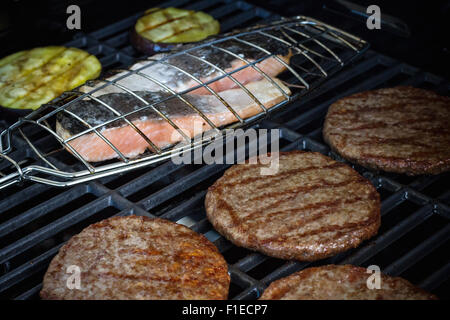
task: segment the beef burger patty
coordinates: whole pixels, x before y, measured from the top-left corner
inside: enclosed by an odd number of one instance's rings
[[[411,87],[395,87],[358,93],[337,101],[330,106],[324,123],[323,132],[324,139],[335,151],[348,160],[369,168],[411,175],[426,174],[437,174],[450,170],[450,98],[442,96],[430,91]]]
[[[43,288],[40,294],[43,299],[191,299],[227,299],[230,278],[225,260],[214,245],[202,235],[198,234],[186,227],[163,219],[154,219],[138,216],[127,216],[107,219],[89,226],[66,243],[52,261],[44,277]],[[69,266],[78,266],[80,273],[80,289],[74,288],[72,280],[74,269],[68,273]],[[72,283],[72,290],[67,286],[67,282]]]
[[[279,154],[279,169],[276,175],[260,175],[260,169],[265,166],[259,160],[257,164],[247,163],[233,166],[207,190],[205,205],[208,219],[219,232],[236,245],[259,251],[273,257],[309,261],[325,258],[359,245],[362,241],[375,235],[380,225],[380,200],[379,195],[371,183],[346,164],[335,161],[319,153],[311,152],[293,151]]]
[[[391,277],[380,273],[380,289],[374,287],[370,290],[367,283],[371,273],[368,273],[366,268],[358,267],[350,265],[328,265],[326,266],[308,268],[281,279],[272,282],[262,295],[260,299],[267,300],[370,300],[421,300],[436,299],[437,297],[421,289],[416,287],[406,280],[398,277]],[[372,285],[376,282],[369,280]]]

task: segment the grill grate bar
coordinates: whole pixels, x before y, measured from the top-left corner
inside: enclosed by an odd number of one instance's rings
[[[0,201],[0,212],[3,213],[8,210],[16,206],[20,203],[28,201],[32,198],[50,189],[50,186],[45,186],[34,184],[30,186],[25,188],[19,193],[15,193],[8,197],[6,197]]]
[[[194,196],[188,200],[182,202],[182,204],[163,214],[161,217],[162,218],[174,221],[176,221],[179,219],[189,211],[187,210],[191,210],[195,208],[195,206],[199,204],[201,200],[203,200],[206,194],[205,190],[201,192],[199,192]]]
[[[397,65],[383,72],[383,73],[369,79],[345,91],[334,96],[333,98],[326,101],[316,108],[307,113],[303,114],[299,119],[295,119],[286,123],[286,126],[292,128],[297,129],[306,122],[312,121],[312,113],[317,117],[324,114],[331,103],[337,99],[347,96],[350,94],[366,90],[370,88],[375,84],[380,84],[392,77],[398,73],[400,69],[400,65]]]
[[[4,236],[37,219],[60,207],[62,204],[70,202],[78,198],[82,195],[87,193],[87,189],[85,185],[80,185],[73,189],[68,192],[60,194],[39,205],[24,212],[5,222],[0,224],[0,237]]]
[[[405,201],[404,194],[405,193],[401,190],[393,194],[382,202],[381,207],[381,215],[384,216],[386,215],[397,207]]]
[[[267,260],[269,258],[268,257],[258,253],[253,253],[243,258],[233,265],[235,266],[235,267],[244,272],[246,272],[250,270],[261,263]]]
[[[345,264],[352,264],[359,265],[385,248],[405,234],[423,222],[427,219],[433,214],[431,206],[428,205],[422,208],[399,223],[383,234],[378,236],[374,241],[364,246],[354,254],[347,258],[341,263]]]
[[[223,170],[222,166],[214,165],[207,165],[180,179],[159,191],[144,199],[139,202],[147,211],[151,209],[172,197],[177,195],[207,178]]]
[[[106,195],[103,197],[99,198],[88,205],[78,209],[67,215],[37,230],[6,247],[2,248],[0,251],[0,263],[4,263],[6,261],[30,248],[41,241],[50,237],[72,225],[85,219],[93,215],[97,212],[105,208],[109,205],[110,195]]]
[[[279,268],[262,279],[261,282],[262,283],[266,285],[273,281],[303,269],[307,267],[312,263],[308,262],[304,262],[290,261],[285,264]]]
[[[372,68],[379,64],[379,57],[375,55],[371,56],[371,52],[369,51],[366,58],[353,67],[354,68],[345,69],[334,77],[334,81],[330,81],[326,82],[320,87],[313,91],[309,95],[302,97],[302,103],[307,103],[323,94],[328,92],[337,87],[343,83],[347,81],[351,81],[355,77],[366,72]],[[289,110],[282,110],[275,115],[274,116],[274,120],[281,118],[285,114],[289,112]]]
[[[208,219],[206,218],[205,218],[190,226],[191,229],[198,233],[204,233],[211,228],[211,226]]]
[[[252,285],[239,294],[232,298],[234,300],[247,300],[259,296],[259,292],[261,292],[263,291],[265,287],[264,286]]]
[[[240,294],[233,298],[234,299],[238,300],[245,299],[249,292],[257,290],[264,287],[260,282],[253,278],[248,275],[237,268],[233,266],[229,266],[228,269],[231,276],[232,281],[242,288],[249,288],[245,290]]]
[[[437,287],[449,278],[450,278],[450,261],[443,266],[438,270],[419,284],[419,286],[425,289],[425,290],[429,290],[431,291]]]
[[[169,161],[155,168],[150,171],[118,188],[118,192],[125,197],[127,197],[133,193],[140,190],[140,189],[149,185],[161,178],[164,175],[168,175],[181,168],[173,162]]]
[[[45,268],[46,264],[48,264],[53,257],[58,251],[61,245],[55,247],[29,262],[15,269],[11,272],[1,277],[0,278],[0,292],[1,292],[9,288],[16,283],[25,280],[30,276],[40,271]]]
[[[14,300],[27,300],[37,295],[42,288],[42,284],[39,284],[29,290],[16,297]]]
[[[449,239],[450,239],[450,223],[448,225],[436,233],[416,247],[384,269],[385,273],[396,276],[400,274],[406,270],[412,265],[441,245]]]

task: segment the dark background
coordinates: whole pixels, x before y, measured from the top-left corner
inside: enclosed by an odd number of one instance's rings
[[[300,0],[248,0],[248,2],[285,16],[290,16],[298,14],[309,15],[356,34],[371,43],[372,48],[380,52],[433,73],[450,78],[449,57],[450,1],[406,1],[350,0],[366,8],[369,4],[376,4],[381,8],[382,16],[386,14],[401,19],[408,27],[410,31],[409,36],[399,34],[394,31],[384,27],[380,30],[367,30],[365,19],[353,14],[341,15],[327,8],[336,6],[336,1]],[[70,40],[78,30],[67,30],[66,25],[67,16],[66,9],[70,4],[78,4],[81,8],[81,32],[88,33],[156,5],[162,1],[140,1],[136,0],[118,1],[96,0],[46,0],[42,1],[12,0],[2,0],[0,15],[0,57],[16,51],[33,47],[52,44],[61,44]]]

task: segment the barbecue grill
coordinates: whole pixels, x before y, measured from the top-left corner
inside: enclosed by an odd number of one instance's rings
[[[387,274],[403,277],[443,298],[448,297],[450,285],[450,261],[448,255],[450,232],[450,204],[449,175],[411,177],[367,170],[357,165],[352,166],[374,184],[381,196],[382,225],[377,236],[359,247],[333,257],[312,263],[286,261],[268,257],[233,245],[213,230],[205,216],[203,203],[206,190],[229,165],[177,165],[169,160],[124,173],[110,175],[64,188],[59,188],[22,179],[21,184],[8,186],[0,191],[0,297],[11,299],[37,299],[43,275],[50,261],[64,242],[90,224],[111,216],[132,214],[160,217],[184,224],[213,241],[227,260],[231,276],[230,299],[254,299],[259,297],[266,286],[272,281],[309,266],[336,263],[347,263],[364,266],[377,265]],[[252,125],[265,129],[280,129],[280,150],[308,150],[321,152],[343,162],[322,140],[322,123],[329,105],[337,99],[360,91],[397,85],[410,85],[430,89],[448,96],[450,84],[445,80],[370,50],[357,50],[357,60],[304,94],[298,99],[290,102],[262,121]],[[74,40],[66,45],[80,47],[98,56],[105,69],[125,67],[142,57],[129,45],[128,32],[141,14],[137,14],[93,33],[77,35]],[[188,4],[184,1],[169,1],[165,5],[205,11],[220,20],[223,32],[257,23],[280,20],[277,15],[244,2],[200,1]],[[41,161],[26,139],[33,139],[33,132],[15,137],[17,151],[23,156],[17,164],[21,169]],[[0,162],[0,177],[14,174],[18,170],[7,158]],[[60,164],[66,170],[78,168],[79,161],[72,158]]]

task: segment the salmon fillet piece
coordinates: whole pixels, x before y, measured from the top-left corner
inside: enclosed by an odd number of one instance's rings
[[[126,117],[138,128],[160,149],[175,144],[183,139],[182,135],[171,125],[154,111],[149,108]],[[132,158],[144,152],[150,146],[141,135],[123,120],[117,120],[100,128],[99,132],[111,142],[125,157]],[[197,134],[211,129],[210,125],[196,112],[180,99],[173,97],[168,100],[158,103],[155,107],[168,117],[190,138]],[[96,162],[120,157],[113,149],[95,133],[86,133],[70,141],[69,144],[86,160],[90,162]],[[208,117],[215,126],[220,127],[238,121],[237,117],[218,99],[212,95],[184,95],[183,97],[195,106]],[[86,121],[92,126],[99,125],[116,118],[114,114],[99,103],[92,100],[83,100],[68,107],[67,110],[75,114]],[[219,93],[222,98],[244,119],[262,112],[262,108],[244,91],[239,88],[226,90]],[[249,83],[246,87],[266,108],[270,108],[286,99],[280,89],[268,80],[265,79]],[[109,104],[122,114],[129,113],[145,105],[130,94],[118,93],[109,93],[99,97],[99,99]],[[68,114],[61,111],[57,116],[56,131],[62,138],[67,139],[86,130],[87,127]],[[162,92],[146,92],[136,91],[135,93],[147,101],[152,102],[159,101],[172,95]],[[273,79],[281,88],[290,95],[290,90],[278,79]]]
[[[240,37],[241,39],[252,43],[274,55],[270,56],[262,50],[234,40],[228,40],[224,42],[215,44],[216,47],[204,47],[193,49],[186,54],[182,53],[174,54],[162,53],[152,56],[145,60],[137,62],[127,70],[116,73],[106,77],[108,81],[116,80],[118,85],[123,86],[132,91],[163,91],[166,87],[176,92],[183,92],[200,84],[186,73],[191,75],[203,83],[213,80],[223,75],[222,70],[228,73],[248,65],[245,61],[252,62],[259,61],[255,67],[249,66],[232,74],[233,78],[243,85],[266,78],[257,69],[262,70],[267,76],[274,77],[286,70],[286,65],[288,65],[293,54],[291,49],[277,41],[259,34],[251,34]],[[225,77],[212,82],[208,86],[217,92],[239,87],[230,77]],[[92,95],[99,96],[108,93],[124,93],[122,88],[111,85],[100,89]],[[86,93],[104,85],[104,81],[98,80],[82,86],[79,90]],[[205,88],[199,88],[189,93],[196,94],[212,94]],[[141,73],[127,75],[130,70]],[[181,49],[187,49],[190,47],[185,45]],[[123,79],[117,80],[126,75]]]
[[[287,68],[275,58],[271,57],[256,64],[255,66],[271,77],[275,77]],[[248,67],[232,74],[233,78],[243,84],[245,84],[263,79],[264,76],[254,68]],[[239,86],[231,79],[227,77],[220,80],[212,82],[209,86],[212,90],[218,92],[233,88],[237,88]],[[246,65],[246,63],[239,60],[234,60],[230,68],[225,69],[226,72],[230,72]],[[200,88],[189,93],[193,94],[212,94],[207,88]],[[290,53],[286,57],[280,56],[280,60],[288,64],[292,55]],[[212,80],[217,76],[220,76],[220,72],[219,74],[201,79],[205,82]],[[194,81],[188,84],[193,87],[199,84]],[[248,61],[253,62],[253,59]]]

